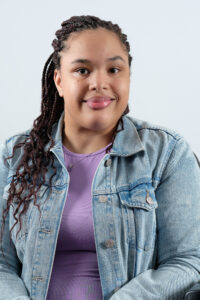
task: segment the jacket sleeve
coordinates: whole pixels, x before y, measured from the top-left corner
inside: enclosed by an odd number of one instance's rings
[[[158,247],[157,256],[157,267],[154,269],[149,269],[132,279],[119,289],[109,300],[119,300],[123,299],[130,300],[178,300],[183,299],[184,295],[196,282],[200,281],[200,186],[200,169],[193,153],[188,143],[181,137],[176,143],[165,167],[163,167],[160,183],[155,192],[158,205],[156,214],[157,218],[157,243]]]
[[[0,246],[0,300],[27,300],[29,299],[27,291],[22,279],[20,277],[21,269],[21,265],[18,259],[14,245],[11,240],[10,244],[9,225],[9,214],[7,214],[5,224],[2,241],[1,245],[3,249],[4,257],[2,254],[2,250]],[[4,163],[4,158],[9,156],[7,149],[6,144],[0,146],[0,231],[2,227],[2,220],[3,222],[2,213],[6,206],[6,199],[3,199],[3,194],[4,188],[7,183],[7,181],[9,166],[8,164]]]

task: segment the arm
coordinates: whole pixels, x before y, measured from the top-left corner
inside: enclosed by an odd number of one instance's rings
[[[187,142],[181,138],[177,142],[171,154],[168,162],[162,174],[160,183],[156,191],[156,198],[158,202],[157,215],[158,244],[157,265],[157,269],[149,269],[132,279],[117,291],[109,300],[119,300],[123,299],[130,300],[176,300],[183,299],[184,295],[194,284],[200,280],[200,186],[200,169],[194,156]]]
[[[0,299],[5,300],[26,300],[30,299],[27,292],[26,288],[20,276],[21,266],[17,256],[15,248],[11,240],[10,244],[9,227],[9,214],[7,214],[4,230],[3,234],[2,245],[4,256],[2,255],[2,251],[0,246]],[[6,146],[1,145],[0,152],[0,231],[2,226],[2,213],[6,206],[6,201],[3,197],[4,188],[7,183],[8,170],[9,166],[4,163],[4,157],[7,157],[9,155],[7,151]],[[7,261],[9,264],[8,266]]]

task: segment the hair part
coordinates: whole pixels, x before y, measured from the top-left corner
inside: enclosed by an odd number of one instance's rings
[[[50,150],[54,145],[55,143],[51,135],[53,126],[59,119],[64,109],[64,102],[62,97],[60,97],[54,82],[54,69],[60,69],[60,61],[61,57],[60,52],[67,49],[67,41],[71,33],[80,32],[88,29],[93,30],[99,28],[104,28],[113,32],[117,35],[128,55],[129,68],[131,67],[132,57],[130,54],[130,47],[126,37],[128,36],[123,33],[118,25],[111,22],[103,20],[95,16],[85,15],[80,16],[73,16],[61,24],[62,28],[57,30],[55,34],[57,38],[53,40],[52,44],[54,51],[49,57],[45,63],[42,75],[42,90],[41,113],[33,122],[33,126],[27,138],[21,143],[17,144],[14,146],[12,155],[6,158],[5,161],[9,159],[13,158],[17,148],[23,147],[23,156],[16,170],[16,174],[13,176],[8,193],[7,205],[3,212],[3,223],[2,223],[0,239],[2,252],[3,254],[2,244],[2,240],[6,217],[9,211],[10,206],[13,206],[14,199],[18,199],[18,204],[13,215],[16,221],[10,231],[10,242],[11,240],[11,232],[18,222],[20,222],[20,227],[16,234],[16,238],[21,229],[21,215],[26,213],[28,206],[28,199],[32,196],[34,196],[34,205],[38,207],[41,216],[40,206],[36,203],[37,197],[37,193],[41,186],[45,183],[45,174],[51,167],[54,171],[48,183],[52,188],[52,180],[56,173],[56,169],[54,165],[54,155]],[[107,154],[112,147],[116,134],[120,131],[124,129],[122,117],[129,113],[129,105],[126,109],[119,120],[112,138],[112,144],[106,150]],[[25,188],[29,191],[29,197],[21,197],[22,193]],[[50,146],[45,152],[45,146],[50,140]],[[117,128],[120,121],[122,125],[121,129],[117,131]],[[19,210],[22,205],[23,208],[19,214],[19,218],[17,218]],[[21,186],[20,191],[16,189],[19,184]]]

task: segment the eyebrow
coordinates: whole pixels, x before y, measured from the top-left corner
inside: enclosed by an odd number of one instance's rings
[[[72,60],[71,64],[80,63],[91,63],[91,61],[87,59],[77,59],[73,61]],[[125,60],[120,56],[113,56],[115,57],[108,58],[104,61],[113,61],[120,60],[124,62],[125,64]]]

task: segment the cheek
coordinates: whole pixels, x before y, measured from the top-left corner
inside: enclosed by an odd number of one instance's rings
[[[120,95],[125,97],[129,95],[129,87],[130,85],[129,80],[124,80],[120,81],[116,86],[117,88],[117,92],[118,91]]]
[[[64,90],[64,92],[67,98],[70,97],[71,99],[74,98],[79,98],[80,95],[82,90],[81,85],[79,82],[74,81],[70,80],[72,81],[67,81],[69,82],[65,85]]]
[[[82,81],[84,80],[79,79],[81,80],[75,79],[77,80],[71,80],[69,86],[69,88],[72,94],[73,93],[74,95],[78,95],[83,93],[86,88],[87,90],[87,84]]]

